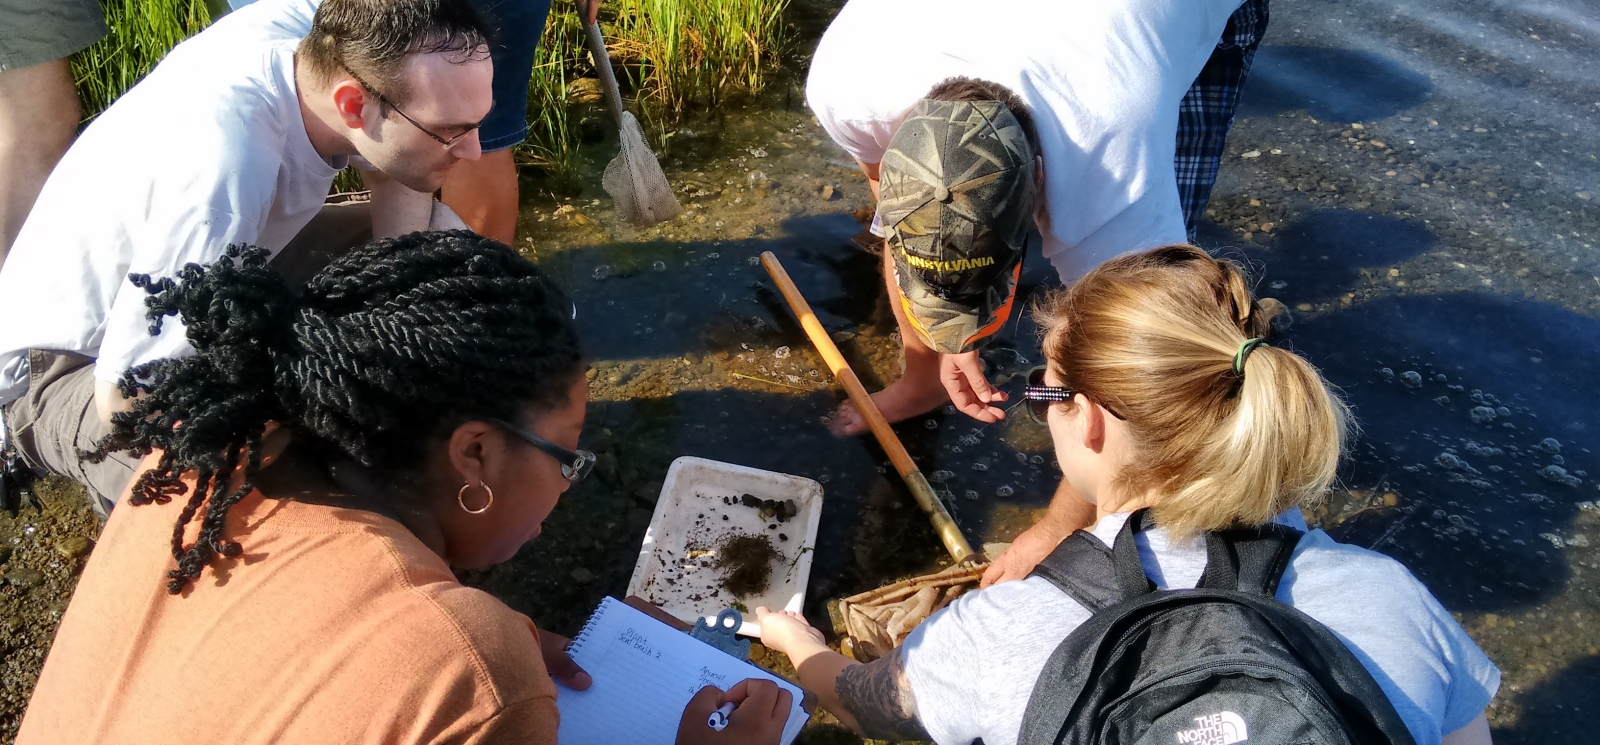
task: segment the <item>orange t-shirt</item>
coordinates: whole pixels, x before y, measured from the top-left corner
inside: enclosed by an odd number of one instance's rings
[[[177,496],[167,505],[122,506],[114,510],[61,623],[18,734],[17,745],[76,743],[230,743],[555,743],[558,721],[554,684],[545,672],[534,623],[489,595],[458,583],[445,563],[396,521],[366,512],[265,498],[255,492],[230,510],[225,536],[242,544],[243,555],[208,569],[181,597],[167,594],[165,573],[176,565],[169,549],[173,525],[187,498]]]

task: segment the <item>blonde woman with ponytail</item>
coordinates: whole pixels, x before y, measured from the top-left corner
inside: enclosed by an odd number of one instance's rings
[[[1353,427],[1349,410],[1315,368],[1296,353],[1271,341],[1272,322],[1282,305],[1255,299],[1241,268],[1192,246],[1173,245],[1113,259],[1038,305],[1046,369],[1032,376],[1026,395],[1031,412],[1048,424],[1064,479],[1050,513],[1070,516],[1092,505],[1088,533],[1110,547],[1133,512],[1148,507],[1155,527],[1132,533],[1146,576],[1160,589],[1194,588],[1206,567],[1205,532],[1281,523],[1304,531],[1297,507],[1322,497],[1333,482],[1342,447]],[[1069,533],[1058,520],[1029,530],[1030,555],[1002,557],[1003,577],[931,617],[890,655],[864,665],[831,651],[802,617],[760,610],[764,644],[789,654],[804,682],[839,719],[871,738],[1007,745],[1017,742],[1035,681],[1058,645],[1092,615],[1084,606],[1031,569]],[[1489,743],[1485,708],[1498,688],[1499,671],[1420,582],[1396,560],[1337,542],[1321,531],[1308,531],[1295,546],[1274,596],[1328,628],[1368,671],[1418,745]]]

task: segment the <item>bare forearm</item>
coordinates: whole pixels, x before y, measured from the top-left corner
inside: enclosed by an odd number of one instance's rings
[[[821,644],[807,643],[803,649],[791,650],[789,655],[792,663],[799,674],[802,687],[816,694],[821,705],[852,730],[860,731],[854,716],[840,699],[836,682],[844,670],[859,663]]]
[[[867,179],[870,191],[875,202],[879,199],[880,163],[866,163],[856,158],[856,162]]]
[[[365,172],[362,177],[371,190],[370,212],[374,239],[392,237],[428,229],[434,200],[431,194],[415,191],[391,179],[379,172]]]
[[[1088,528],[1095,522],[1096,516],[1095,506],[1082,498],[1064,477],[1060,483],[1044,515],[1034,528],[1055,538],[1057,543],[1077,530]]]

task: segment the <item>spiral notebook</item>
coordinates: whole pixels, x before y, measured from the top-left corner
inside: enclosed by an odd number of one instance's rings
[[[725,690],[746,678],[762,678],[774,681],[791,692],[794,702],[780,742],[789,745],[809,718],[801,704],[803,693],[796,685],[712,647],[614,598],[606,597],[569,647],[570,657],[593,677],[593,685],[586,692],[560,688],[556,701],[560,714],[558,741],[564,745],[612,745],[618,743],[645,745],[673,745],[683,710],[695,693],[709,683]]]

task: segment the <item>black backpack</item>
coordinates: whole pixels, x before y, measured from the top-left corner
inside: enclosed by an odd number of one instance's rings
[[[1152,526],[1147,509],[1133,513],[1110,548],[1085,530],[1065,539],[1034,571],[1080,603],[1094,615],[1059,644],[1036,681],[1023,720],[1018,745],[1229,745],[1236,742],[1269,745],[1331,745],[1379,743],[1415,745],[1408,729],[1368,671],[1325,626],[1273,597],[1302,533],[1279,525],[1206,534],[1207,563],[1200,585],[1192,590],[1157,590],[1143,572],[1133,534]],[[1351,602],[1359,604],[1359,588],[1352,588]]]

